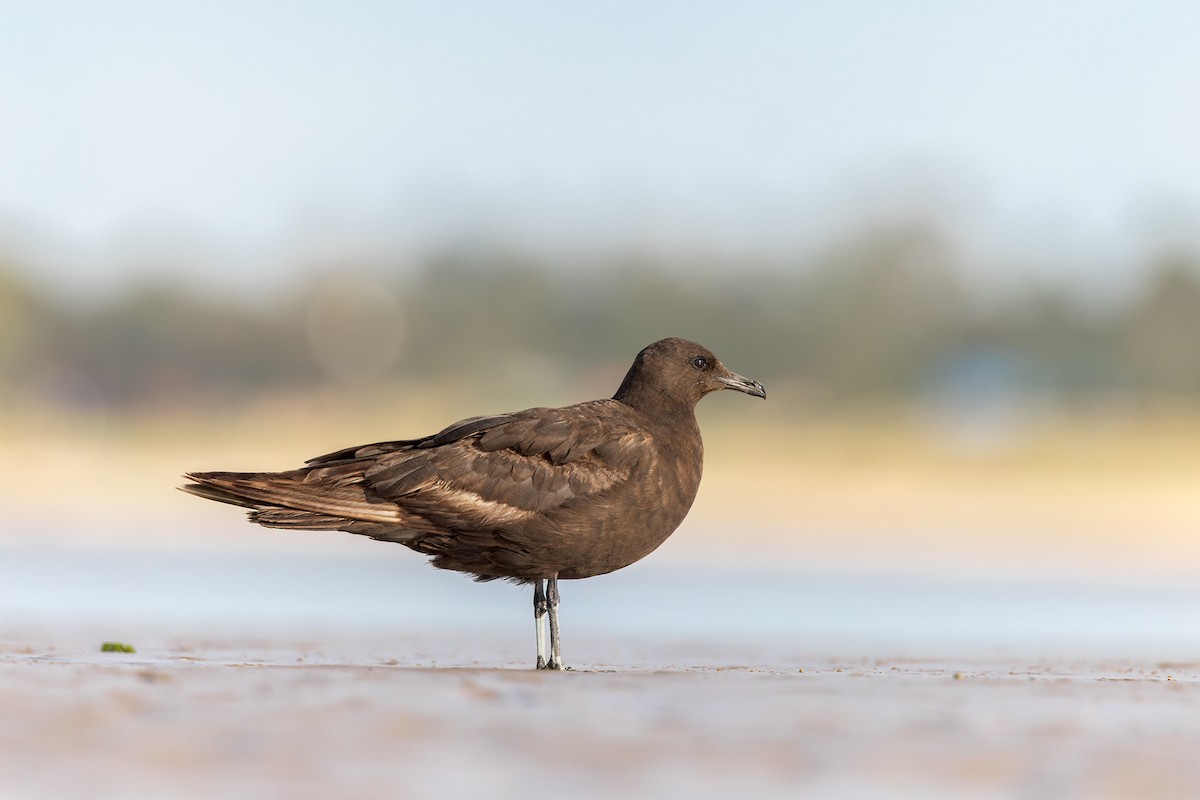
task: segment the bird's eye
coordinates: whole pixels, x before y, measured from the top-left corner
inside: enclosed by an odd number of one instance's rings
[[[705,357],[701,356],[696,356],[692,361],[693,366],[694,366],[698,369],[703,369],[708,366],[708,361]]]

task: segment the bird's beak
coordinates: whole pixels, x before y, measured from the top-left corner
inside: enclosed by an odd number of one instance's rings
[[[716,378],[722,389],[730,389],[741,392],[764,399],[766,398],[765,387],[760,383],[735,373],[729,372],[727,375]]]

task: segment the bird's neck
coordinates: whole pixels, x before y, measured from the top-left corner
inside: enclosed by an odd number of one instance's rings
[[[674,420],[689,419],[695,426],[695,402],[689,399],[682,400],[671,396],[650,384],[627,379],[613,397],[613,399],[635,409],[651,420]]]

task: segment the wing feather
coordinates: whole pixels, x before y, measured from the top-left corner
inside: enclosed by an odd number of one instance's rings
[[[460,530],[480,530],[541,514],[579,499],[605,492],[629,478],[648,437],[632,420],[622,420],[621,409],[606,408],[601,416],[591,403],[560,409],[539,409],[457,423],[446,431],[468,431],[485,419],[486,426],[435,447],[418,447],[381,454],[363,472],[363,480],[371,493],[439,526]]]

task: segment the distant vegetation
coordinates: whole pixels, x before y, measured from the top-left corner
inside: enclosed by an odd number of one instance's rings
[[[688,268],[632,258],[599,260],[582,273],[507,254],[431,257],[420,269],[315,278],[281,289],[273,301],[196,293],[167,282],[131,288],[116,298],[82,304],[36,290],[20,265],[0,265],[0,400],[45,396],[59,403],[127,407],[173,403],[226,405],[266,390],[399,380],[460,380],[465,373],[491,382],[530,371],[575,381],[599,364],[616,369],[648,341],[674,333],[710,344],[730,365],[769,384],[793,386],[790,396],[811,405],[888,403],[936,394],[966,400],[995,393],[1066,404],[1200,400],[1200,264],[1193,254],[1171,254],[1145,267],[1142,284],[1116,301],[1103,303],[1061,287],[1029,287],[998,293],[975,284],[944,240],[925,228],[902,227],[850,240],[788,270],[764,270],[730,261]]]

